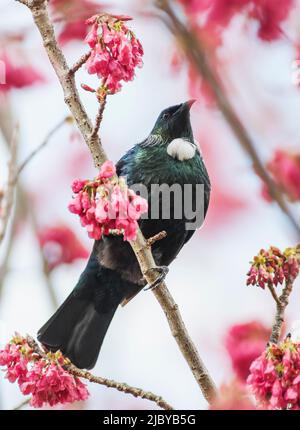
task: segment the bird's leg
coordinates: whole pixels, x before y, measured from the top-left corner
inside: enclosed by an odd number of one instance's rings
[[[144,287],[144,291],[152,290],[160,285],[165,279],[169,271],[169,268],[166,266],[161,266],[153,268],[152,268],[147,271],[147,274],[149,274],[149,272],[153,272],[157,274],[159,274],[158,275],[155,281],[151,284],[147,284],[145,288]]]

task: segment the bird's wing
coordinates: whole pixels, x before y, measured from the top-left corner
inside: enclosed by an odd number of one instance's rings
[[[126,177],[127,181],[127,185],[130,186],[133,184],[144,184],[145,179],[143,170],[138,167],[139,163],[138,162],[139,155],[142,149],[157,145],[159,143],[161,143],[161,137],[157,135],[149,135],[145,140],[131,148],[119,161],[116,165],[117,175],[120,176]]]
[[[116,167],[116,172],[118,176],[122,176],[125,177],[128,175],[130,166],[131,163],[134,162],[135,154],[137,150],[136,146],[135,146],[125,153],[125,155],[117,162]]]
[[[210,182],[208,174],[205,166],[203,162],[203,166],[204,172],[202,179],[204,184],[204,217],[205,219],[206,215],[208,209],[210,198],[211,185]],[[185,239],[184,244],[186,244],[188,242],[195,232],[195,230],[187,230]]]

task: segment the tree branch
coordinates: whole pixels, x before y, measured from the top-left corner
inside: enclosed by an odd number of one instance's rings
[[[284,320],[285,311],[287,306],[289,302],[289,297],[292,291],[293,287],[294,279],[290,279],[286,281],[286,284],[281,294],[276,303],[276,310],[275,319],[272,328],[272,330],[270,338],[270,342],[276,343],[277,344],[279,340],[281,333],[282,327]]]
[[[121,392],[154,402],[161,408],[167,410],[173,410],[173,407],[165,401],[162,397],[155,394],[149,391],[146,391],[142,389],[128,385],[128,384],[115,381],[110,379],[97,376],[93,375],[88,371],[80,369],[75,366],[72,363],[64,366],[67,371],[74,376],[82,378],[87,380],[90,382],[105,386],[109,388],[114,388]],[[47,358],[45,353],[31,336],[27,336],[28,345],[33,348],[34,352],[40,356],[41,358],[45,357]]]
[[[154,289],[153,293],[158,301],[167,318],[171,332],[175,339],[196,380],[204,396],[210,404],[217,394],[215,385],[198,353],[196,347],[191,338],[182,319],[179,309],[168,289],[165,283],[161,283],[160,287]],[[141,270],[149,285],[153,284],[156,279],[156,274],[149,269],[157,267],[150,249],[141,232],[138,230],[137,240],[131,244],[139,262]]]
[[[154,402],[161,408],[167,410],[173,410],[173,407],[165,401],[162,397],[155,394],[149,391],[146,391],[140,388],[130,386],[126,383],[122,383],[109,379],[97,376],[95,376],[89,372],[85,370],[78,369],[73,365],[68,366],[68,371],[75,376],[83,378],[93,383],[96,383],[107,387],[116,389],[121,392],[133,395],[134,397],[138,397]]]
[[[68,67],[64,56],[56,41],[53,27],[48,17],[46,0],[16,0],[27,5],[30,9],[37,27],[41,35],[46,52],[60,82],[64,93],[65,101],[73,115],[83,137],[91,152],[96,167],[99,168],[107,158],[102,146],[98,134],[94,135],[92,125],[82,104],[75,83],[74,76]],[[165,284],[164,282],[159,287],[153,290],[154,294],[164,311],[173,335],[194,376],[200,387],[206,399],[210,401],[215,397],[216,391],[215,386],[204,365],[199,355],[195,346],[188,333],[180,314],[178,307],[175,303]],[[140,265],[142,273],[148,284],[152,284],[156,279],[155,271],[149,269],[156,268],[156,264],[145,239],[139,230],[136,241],[130,242]]]
[[[235,112],[222,87],[220,78],[210,64],[209,55],[205,48],[205,45],[199,36],[193,29],[189,29],[178,19],[170,5],[169,0],[156,0],[157,6],[167,15],[161,18],[177,38],[186,56],[194,67],[202,77],[209,85],[214,95],[217,104],[225,119],[232,130],[238,141],[253,163],[253,168],[267,186],[271,196],[288,219],[295,230],[300,237],[300,226],[290,209],[280,189],[272,179],[266,170],[256,151],[255,147],[246,129]]]

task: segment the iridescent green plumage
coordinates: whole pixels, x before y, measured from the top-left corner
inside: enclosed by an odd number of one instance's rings
[[[38,336],[39,340],[53,351],[59,349],[79,367],[90,368],[95,364],[105,335],[111,320],[119,304],[139,292],[145,283],[135,256],[129,243],[123,241],[122,237],[107,236],[96,242],[87,266],[74,290],[53,316],[40,330]],[[204,216],[209,205],[210,185],[209,178],[202,158],[198,149],[192,158],[182,161],[169,155],[167,151],[168,145],[175,139],[185,139],[194,145],[194,141],[189,113],[192,101],[166,109],[161,113],[149,137],[141,143],[136,145],[123,156],[117,165],[117,174],[126,177],[128,185],[143,184],[148,190],[150,197],[153,184],[168,185],[180,184],[183,188],[187,183],[192,186],[192,202],[194,208],[197,194],[197,184],[204,186]],[[193,221],[193,217],[188,219],[184,213],[180,219],[175,217],[173,200],[171,200],[170,217],[165,219],[160,215],[158,219],[141,219],[139,223],[144,236],[148,238],[164,230],[167,232],[167,237],[155,243],[152,249],[157,266],[167,266],[172,262],[186,242],[190,239],[195,231],[187,229],[187,221]],[[149,198],[149,214],[151,210],[151,202]],[[180,198],[186,197],[184,192]]]

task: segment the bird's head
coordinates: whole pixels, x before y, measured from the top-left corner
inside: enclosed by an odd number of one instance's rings
[[[177,138],[185,138],[193,142],[193,134],[191,125],[190,120],[190,110],[195,100],[190,100],[184,103],[170,107],[162,111],[157,120],[151,133],[151,134],[158,135],[169,142]]]

